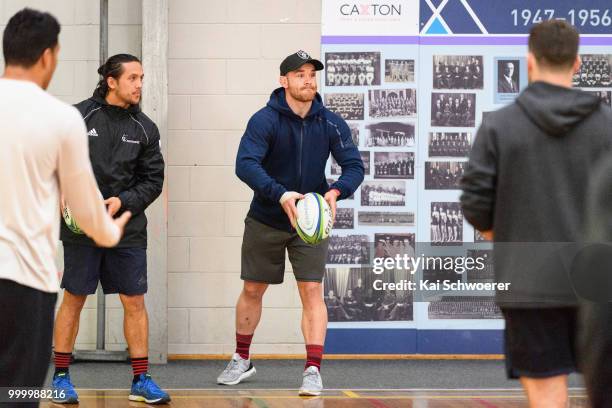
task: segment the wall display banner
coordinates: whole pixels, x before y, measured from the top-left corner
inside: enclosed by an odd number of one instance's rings
[[[495,282],[491,245],[464,220],[459,203],[459,183],[480,124],[486,114],[512,102],[528,84],[526,53],[527,36],[531,25],[549,19],[563,19],[575,25],[581,34],[582,69],[574,76],[574,86],[596,93],[610,106],[612,57],[612,4],[605,1],[567,0],[396,0],[372,1],[323,0],[321,58],[325,66],[320,79],[320,90],[327,107],[347,121],[366,168],[364,182],[351,199],[341,201],[331,237],[324,291],[330,320],[326,353],[501,353],[503,321],[494,300],[495,290],[504,290],[502,282]],[[342,174],[339,165],[331,157],[326,170],[330,183]]]

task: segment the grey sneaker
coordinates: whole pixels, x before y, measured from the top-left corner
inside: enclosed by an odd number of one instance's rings
[[[256,370],[249,359],[245,360],[239,354],[235,353],[225,369],[217,379],[217,384],[228,385],[236,385],[245,379],[250,377],[256,373]]]
[[[320,395],[323,389],[322,379],[318,369],[313,366],[309,366],[303,373],[303,380],[302,385],[299,391],[299,396],[316,396]]]

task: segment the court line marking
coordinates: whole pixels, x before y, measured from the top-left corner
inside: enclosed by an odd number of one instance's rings
[[[361,398],[358,394],[350,390],[343,390],[342,392],[347,396],[350,398]]]
[[[493,391],[497,392],[510,391],[523,391],[522,388],[389,388],[385,389],[381,388],[352,388],[348,391],[362,392],[366,391],[389,392],[408,392],[437,391],[441,392],[448,391],[471,391],[482,392]],[[165,388],[169,391],[230,391],[230,389],[221,387],[215,388]],[[274,391],[297,391],[297,388],[253,388],[249,389],[245,388],[234,388],[233,391],[265,391],[269,392]],[[76,388],[77,390],[84,391],[129,391],[131,388]],[[570,387],[569,391],[586,391],[586,387]],[[325,388],[325,391],[337,391],[342,392],[348,389]]]
[[[359,396],[354,399],[367,400],[375,399],[384,400],[416,400],[429,399],[452,400],[461,400],[476,399],[480,398],[492,400],[501,399],[513,399],[526,400],[525,395],[451,395],[447,396],[433,395],[405,396],[397,395],[393,396],[375,395],[370,395],[366,396]],[[342,395],[334,396],[329,396],[325,395],[316,397],[304,397],[296,395],[279,396],[277,395],[258,395],[254,396],[242,395],[179,395],[170,397],[174,400],[179,399],[200,399],[204,400],[213,399],[246,399],[251,400],[274,399],[278,400],[285,399],[311,399],[315,398],[328,399],[347,399],[347,397]],[[108,396],[96,395],[80,395],[79,399],[127,399],[127,395],[112,395]],[[568,398],[587,398],[587,395],[574,396]]]
[[[500,361],[505,359],[504,354],[323,354],[324,360],[355,360],[359,361],[376,360],[440,360],[451,361],[474,360],[484,361],[488,360],[495,361]],[[231,358],[232,354],[168,354],[168,361],[217,361],[215,360],[225,361]],[[306,354],[282,354],[278,355],[272,354],[251,354],[251,360],[301,360],[305,358]]]

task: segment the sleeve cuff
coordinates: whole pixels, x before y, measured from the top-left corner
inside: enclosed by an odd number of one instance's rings
[[[123,211],[130,210],[128,211],[133,211],[133,209],[129,207],[128,202],[128,193],[124,191],[119,194],[118,197],[119,198],[121,202],[121,206],[120,210]]]
[[[280,203],[280,201],[284,193],[286,193],[288,190],[283,186],[279,184],[279,186],[276,190],[276,196],[274,197],[274,201],[278,203]]]
[[[335,190],[339,192],[337,199],[340,199],[348,197],[351,194],[347,194],[347,192],[345,191],[340,183],[336,182],[330,186],[328,191],[331,190]]]
[[[338,188],[332,187],[334,188],[330,188],[329,191],[332,191],[336,193],[337,197],[337,198],[341,196],[342,193],[341,192]]]

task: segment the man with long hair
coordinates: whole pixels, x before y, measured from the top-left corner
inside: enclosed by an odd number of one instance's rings
[[[150,403],[164,403],[170,400],[169,396],[157,386],[148,373],[148,321],[144,297],[147,290],[147,270],[146,257],[147,237],[145,209],[161,194],[164,177],[164,162],[160,148],[160,136],[157,127],[139,108],[144,73],[140,61],[133,55],[119,54],[111,57],[97,70],[101,77],[92,97],[76,105],[87,125],[91,161],[99,187],[111,217],[130,210],[134,217],[126,226],[125,235],[115,249],[101,248],[85,236],[75,233],[62,224],[61,237],[64,247],[64,274],[61,286],[65,291],[55,324],[54,336],[55,344],[55,369],[53,388],[64,391],[64,398],[56,398],[53,402],[76,403],[79,399],[69,376],[69,366],[77,334],[80,314],[88,295],[94,294],[99,281],[105,294],[118,294],[124,309],[124,333],[128,346],[134,375],[129,400]]]

